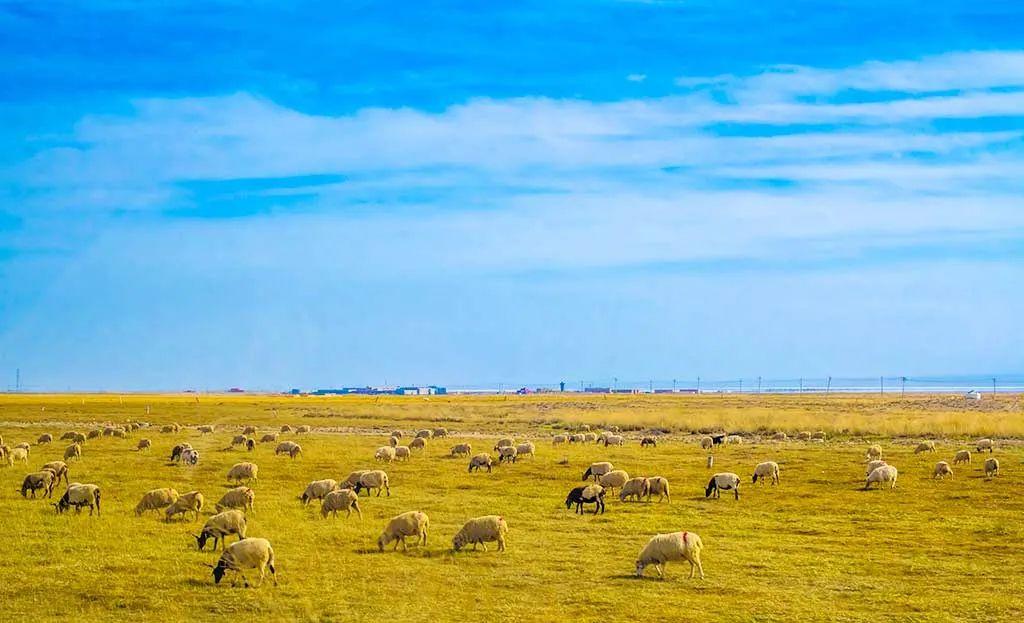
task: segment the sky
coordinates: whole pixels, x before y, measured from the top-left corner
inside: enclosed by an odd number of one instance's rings
[[[99,2],[0,2],[0,387],[40,390],[273,389],[389,384],[494,385],[642,379],[1024,373],[1024,7],[1018,2],[599,1],[587,2],[182,2]]]

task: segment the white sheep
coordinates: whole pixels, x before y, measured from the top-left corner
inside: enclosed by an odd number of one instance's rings
[[[624,445],[625,441],[624,437],[620,435],[616,435],[608,434],[604,439],[604,444],[606,447],[612,445],[620,446]]]
[[[810,440],[824,441],[827,439],[827,435],[825,431],[817,431],[811,434]]]
[[[207,425],[201,425],[196,428],[200,434],[212,434],[215,430],[213,426]]]
[[[211,516],[205,523],[199,535],[192,535],[197,539],[198,550],[203,550],[207,541],[213,539],[213,548],[215,551],[219,542],[223,551],[226,546],[226,537],[232,534],[237,535],[239,540],[246,539],[247,522],[245,514],[238,510],[227,510]]]
[[[453,446],[451,449],[450,453],[452,457],[469,456],[472,452],[472,448],[471,444],[467,443],[461,443]]]
[[[311,432],[311,427],[308,425],[299,425],[295,430],[295,435],[302,434],[307,434]]]
[[[916,454],[924,452],[934,452],[936,450],[934,441],[930,440],[926,440],[919,443],[915,449],[914,453]]]
[[[598,438],[597,434],[592,432],[583,433],[583,441],[589,443],[597,442]]]
[[[586,480],[593,476],[595,483],[601,477],[614,469],[612,463],[608,462],[597,462],[590,465],[583,475],[582,480]]]
[[[403,446],[394,446],[395,456],[395,460],[408,460],[411,456],[411,450],[409,446]]]
[[[275,449],[275,455],[286,454],[293,459],[297,457],[302,451],[301,447],[298,443],[290,441],[286,441],[279,444]]]
[[[398,446],[400,441],[398,437],[391,436],[388,441],[390,446],[394,447]]]
[[[988,450],[991,454],[994,450],[994,443],[991,439],[985,438],[977,441],[976,444],[976,449],[979,453]]]
[[[89,506],[91,517],[95,508],[96,515],[100,516],[100,503],[101,495],[100,488],[94,484],[71,483],[58,503],[54,504],[58,514],[61,514],[66,511],[71,507],[75,507],[76,514],[80,512],[83,506]]]
[[[514,439],[509,438],[501,438],[496,444],[493,448],[493,451],[499,451],[500,448],[505,447],[511,447],[515,445]]]
[[[712,448],[714,444],[713,438],[709,436],[705,436],[700,439],[700,444],[701,448],[706,450]]]
[[[970,464],[972,459],[971,452],[968,450],[961,450],[956,453],[953,463],[955,464],[959,464],[963,463]]]
[[[770,479],[772,485],[779,485],[779,475],[780,471],[778,463],[771,461],[766,461],[758,464],[755,468],[752,482],[756,483],[760,478],[763,485],[766,479]]]
[[[869,475],[876,469],[887,464],[884,460],[879,459],[877,460],[873,460],[867,463],[865,477]]]
[[[516,445],[516,449],[518,458],[522,458],[524,456],[534,456],[536,448],[534,443],[527,441]]]
[[[358,496],[351,488],[333,490],[323,498],[321,509],[321,516],[325,518],[330,514],[336,517],[339,510],[346,510],[346,517],[350,516],[352,509],[356,511],[360,519],[362,519],[361,510],[358,504]]]
[[[882,450],[881,446],[877,445],[870,445],[867,450],[866,456],[868,460],[878,460],[882,458]]]
[[[705,578],[700,556],[703,545],[701,539],[697,534],[689,532],[677,532],[666,534],[659,534],[650,539],[640,553],[636,561],[636,577],[642,577],[645,567],[654,564],[660,578],[664,578],[664,567],[668,561],[685,560],[690,563],[690,578],[694,578],[695,570],[699,572],[701,580]]]
[[[601,486],[609,490],[622,487],[630,478],[627,472],[623,470],[613,470],[599,477],[598,481]]]
[[[399,439],[403,438],[403,432],[399,430],[393,430],[390,435]]]
[[[772,437],[772,441],[787,441],[788,437],[787,433],[780,431],[775,433]]]
[[[569,444],[577,443],[581,443],[585,441],[585,435],[580,433],[576,433],[569,435],[568,440]]]
[[[564,444],[568,442],[568,436],[564,434],[558,434],[553,436],[552,441],[552,445],[557,445]]]
[[[240,509],[254,512],[254,500],[255,496],[254,492],[251,488],[244,486],[240,486],[228,490],[214,506],[219,513],[225,509]]]
[[[725,490],[733,490],[735,499],[739,500],[739,490],[740,478],[734,473],[716,473],[710,480],[706,488],[706,497],[720,498],[720,491]]]
[[[136,448],[137,451],[141,451],[152,447],[152,443],[150,439],[143,438],[138,441]]]
[[[278,433],[266,433],[260,438],[260,443],[269,443],[276,442],[278,438]]]
[[[880,489],[883,483],[890,482],[890,490],[895,488],[898,475],[898,471],[893,465],[881,465],[872,471],[867,477],[866,483],[864,487],[867,491],[872,483],[877,483]]]
[[[350,473],[345,480],[339,483],[340,488],[354,488],[358,484],[361,477],[370,470],[357,470]]]
[[[947,475],[951,478],[953,478],[953,472],[948,462],[944,461],[939,461],[936,465],[933,471],[933,478],[941,479]]]
[[[213,568],[214,582],[218,584],[227,572],[231,571],[242,577],[245,586],[250,587],[244,572],[248,569],[257,569],[259,573],[259,582],[254,586],[259,587],[265,578],[267,568],[269,568],[274,585],[277,585],[274,553],[269,540],[262,538],[247,538],[231,545],[223,552],[216,566],[209,565]],[[231,586],[235,586],[235,578],[233,577]]]
[[[140,517],[144,512],[164,509],[176,501],[179,496],[178,492],[172,488],[159,488],[148,491],[144,494],[135,508],[135,514]]]
[[[498,448],[499,458],[499,463],[509,461],[513,463],[517,462],[518,454],[516,446],[503,446]]]
[[[67,447],[64,452],[63,459],[66,461],[74,459],[80,459],[82,455],[81,445],[76,442]]]
[[[725,439],[726,444],[743,444],[743,438],[739,435],[734,434],[732,435],[728,435]]]
[[[481,453],[472,457],[470,461],[468,470],[470,473],[476,470],[486,467],[489,474],[492,470],[493,461],[489,454],[485,453]]]
[[[441,427],[433,429],[432,434],[433,438],[445,438],[449,436],[449,432],[447,428]]]
[[[423,450],[426,446],[426,438],[422,437],[417,437],[410,441],[409,445],[410,449],[419,449]]]
[[[453,538],[453,551],[459,551],[465,546],[471,544],[475,550],[479,544],[487,551],[486,542],[497,542],[499,551],[505,551],[506,547],[505,539],[508,532],[508,527],[504,518],[496,515],[491,515],[469,519]]]
[[[379,462],[384,462],[389,463],[394,461],[396,454],[395,449],[389,446],[382,446],[377,449],[374,455],[374,459]]]
[[[258,466],[250,462],[242,462],[234,465],[227,474],[227,480],[237,483],[244,481],[248,484],[249,483],[258,481]]]
[[[194,490],[181,495],[178,499],[165,509],[165,521],[170,522],[178,515],[182,515],[186,520],[189,513],[193,513],[197,520],[204,505],[205,499],[201,492]]]
[[[60,480],[63,478],[66,484],[70,481],[68,480],[69,470],[68,465],[63,461],[54,461],[46,463],[42,467],[42,469],[52,471],[54,474],[55,480],[55,484],[59,484]]]
[[[309,483],[300,497],[304,506],[308,505],[313,500],[323,500],[326,495],[338,487],[337,481],[332,479],[322,479],[313,481]]]
[[[428,515],[420,511],[410,511],[401,514],[391,519],[378,539],[377,543],[380,551],[384,551],[385,546],[389,543],[395,542],[394,548],[396,551],[399,543],[403,546],[403,550],[407,550],[406,537],[417,537],[417,545],[426,545],[429,522]]]
[[[37,445],[42,445],[51,443],[53,440],[53,436],[48,433],[42,433],[37,439]]]
[[[650,501],[651,495],[659,495],[659,503],[664,499],[671,503],[669,487],[669,481],[665,478],[660,476],[648,477],[649,487],[647,495],[647,501]]]
[[[10,449],[8,463],[13,464],[16,460],[27,464],[29,456],[29,451],[21,446]]]
[[[386,491],[388,497],[390,497],[389,479],[387,473],[381,470],[373,470],[365,472],[360,477],[354,488],[354,492],[358,494],[361,489],[366,488],[369,496],[373,489],[377,489],[377,497],[381,496],[382,492]]]
[[[422,429],[417,431],[414,437],[417,438],[428,439],[432,437],[432,431],[428,429]]]
[[[628,480],[622,485],[619,496],[621,501],[625,501],[629,498],[639,502],[646,495],[649,499],[650,491],[650,482],[647,478],[641,477],[636,477]]]
[[[802,431],[797,434],[797,439],[803,441],[809,441],[813,434],[809,431]]]
[[[987,458],[984,464],[984,473],[986,478],[998,476],[999,468],[999,463],[998,459],[994,458]]]
[[[37,495],[36,491],[43,490],[42,497],[52,497],[52,492],[56,478],[54,472],[45,468],[39,472],[31,473],[25,476],[20,490],[22,497],[27,497],[27,493],[31,490],[33,499]]]

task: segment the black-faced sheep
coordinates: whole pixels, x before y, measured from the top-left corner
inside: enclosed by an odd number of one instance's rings
[[[595,504],[594,514],[605,513],[605,504],[604,500],[605,494],[604,488],[599,485],[593,484],[574,488],[570,491],[565,502],[567,509],[575,505],[577,514],[584,514],[583,504]]]

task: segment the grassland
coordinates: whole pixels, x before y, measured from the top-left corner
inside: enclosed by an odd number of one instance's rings
[[[362,621],[382,618],[411,621],[487,620],[553,621],[705,620],[710,621],[1010,621],[1024,616],[1024,525],[1024,445],[1024,420],[1017,395],[969,405],[956,397],[916,396],[905,399],[856,396],[724,397],[588,396],[345,399],[227,396],[19,396],[0,396],[0,433],[8,444],[34,440],[41,432],[86,431],[98,422],[137,420],[219,425],[217,434],[139,432],[131,441],[106,438],[87,441],[82,461],[72,466],[72,480],[98,483],[104,490],[103,517],[57,516],[46,502],[21,499],[16,490],[28,467],[0,468],[0,605],[10,619],[154,620],[205,619],[239,615],[256,620]],[[218,554],[197,551],[190,536],[199,523],[170,524],[131,513],[141,493],[152,488],[200,489],[212,501],[226,489],[225,471],[243,457],[261,467],[249,535],[270,538],[278,556],[280,585],[251,590],[214,587],[207,567]],[[368,467],[385,430],[447,425],[455,438],[433,441],[408,463],[391,465],[392,497],[362,498],[364,519],[321,520],[315,504],[304,509],[296,498],[308,481]],[[672,504],[609,502],[606,515],[579,517],[561,504],[589,462],[607,459],[634,475],[664,475],[673,483]],[[750,443],[715,450],[716,471],[735,471],[746,479],[758,461],[776,460],[783,466],[781,487],[744,486],[741,499],[705,500],[703,492],[709,473],[691,431],[722,429],[754,434]],[[667,581],[633,579],[633,560],[651,534],[686,529],[704,538],[706,581],[686,579],[686,564],[669,565]],[[668,431],[658,448],[551,447],[551,432],[581,423]],[[465,460],[446,458],[449,445],[464,440],[488,451],[498,434],[538,440],[538,457],[485,474],[467,474]],[[283,423],[313,425],[317,432],[299,438],[305,453],[297,460],[273,456],[272,446],[260,446],[252,453],[224,449],[243,423],[274,431]],[[511,528],[508,552],[450,552],[450,538],[466,518],[493,513],[505,516]],[[417,508],[431,516],[430,542],[407,553],[377,553],[374,542],[388,517]],[[1000,478],[983,479],[979,457],[950,481],[931,481],[931,467],[982,435],[999,437]],[[866,441],[879,442],[901,475],[896,490],[861,492]],[[833,439],[825,445],[759,441],[756,432],[827,429]],[[166,464],[171,445],[187,439],[203,453],[199,466],[190,469]],[[31,448],[30,469],[61,456],[63,443]],[[937,454],[913,455],[912,440],[925,436],[939,439]],[[155,442],[150,453],[131,450],[142,435]]]

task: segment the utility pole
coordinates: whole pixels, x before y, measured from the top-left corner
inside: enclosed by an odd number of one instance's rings
[[[761,394],[762,381],[762,377],[760,376],[758,376],[758,386],[757,393],[760,394]]]
[[[880,395],[884,396],[884,376],[880,376]]]
[[[901,378],[901,399],[905,398],[905,387],[907,378],[903,375]]]
[[[649,393],[653,393],[653,380],[649,380]]]
[[[832,377],[828,375],[827,380],[826,391],[826,395],[830,394],[830,389]]]
[[[20,392],[20,368],[16,368],[16,383],[15,388],[16,392]]]
[[[673,378],[672,383],[673,392],[675,392],[677,388],[677,380]]]
[[[804,378],[800,377],[799,382],[799,391],[802,395],[803,391],[803,379]]]
[[[697,378],[697,393],[699,394],[701,390],[701,378],[699,375]]]
[[[996,378],[994,377],[990,380],[992,380],[993,392],[993,397],[995,397],[996,391]]]
[[[739,379],[739,393],[742,394],[743,392],[743,383],[742,379],[743,378]]]

